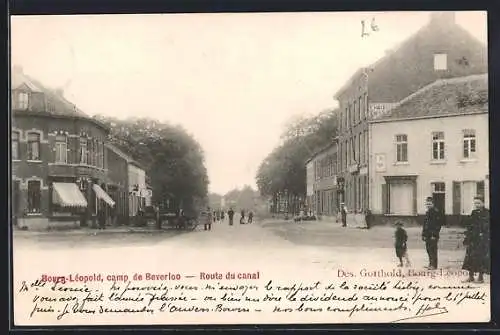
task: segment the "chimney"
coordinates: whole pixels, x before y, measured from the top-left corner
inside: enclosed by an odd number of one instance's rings
[[[435,24],[443,26],[450,26],[455,24],[455,12],[453,11],[439,11],[435,12],[432,12],[430,16],[430,24]]]

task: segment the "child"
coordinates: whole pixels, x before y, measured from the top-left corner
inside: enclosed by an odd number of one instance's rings
[[[403,227],[403,223],[401,222],[397,222],[396,224],[395,239],[395,247],[396,255],[398,258],[400,262],[398,266],[401,267],[403,266],[403,258],[405,259],[407,267],[408,266],[410,266],[410,263],[407,250],[407,244],[408,236],[406,231]]]

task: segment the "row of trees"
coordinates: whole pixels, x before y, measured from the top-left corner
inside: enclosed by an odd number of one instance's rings
[[[247,210],[251,210],[255,213],[263,210],[266,205],[266,201],[262,199],[258,191],[254,190],[251,186],[246,185],[240,189],[234,189],[230,191],[223,195],[218,194],[214,193],[209,194],[209,200],[211,207],[216,208],[221,207],[221,202],[224,198],[225,210],[231,207],[236,211],[243,209]]]
[[[153,187],[153,203],[164,203],[167,199],[183,206],[186,210],[195,209],[206,201],[208,190],[208,176],[204,161],[204,153],[198,142],[181,127],[172,125],[147,118],[131,118],[124,120],[99,115],[94,117],[111,128],[110,142],[139,162],[144,166],[150,182]]]
[[[326,110],[315,116],[309,117],[300,117],[292,119],[286,127],[281,137],[282,143],[265,158],[259,167],[256,177],[258,187],[261,195],[272,199],[275,212],[280,202],[284,201],[291,212],[295,212],[299,209],[301,200],[305,198],[306,190],[306,161],[317,151],[331,143],[338,133],[338,115],[337,110]]]

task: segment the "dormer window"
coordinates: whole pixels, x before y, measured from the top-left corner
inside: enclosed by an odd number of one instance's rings
[[[18,92],[14,95],[14,99],[13,103],[14,109],[23,110],[27,110],[29,106],[29,94],[26,92]]]
[[[438,54],[434,54],[434,70],[437,71],[442,71],[447,70],[447,54],[443,53],[436,53]]]

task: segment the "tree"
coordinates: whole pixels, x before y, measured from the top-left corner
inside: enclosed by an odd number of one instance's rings
[[[298,117],[293,118],[286,127],[281,137],[283,143],[273,150],[263,161],[259,167],[256,177],[256,181],[261,195],[271,197],[274,203],[273,207],[276,209],[279,201],[285,197],[286,202],[291,205],[294,211],[297,211],[299,206],[299,199],[305,196],[306,190],[306,171],[305,162],[318,150],[331,143],[337,135],[338,123],[337,117],[338,113],[337,110],[326,110],[313,117]]]
[[[147,118],[134,118],[123,120],[101,116],[96,116],[95,118],[111,127],[110,142],[143,165],[153,187],[153,203],[163,203],[168,199],[183,207],[184,211],[194,210],[206,201],[207,197],[209,180],[204,162],[204,153],[198,142],[181,127],[172,125]]]

